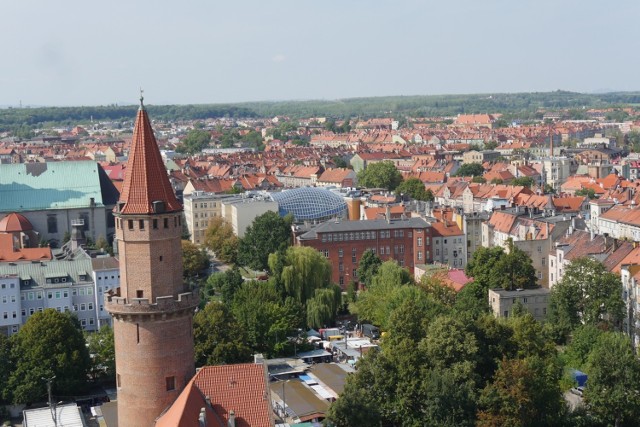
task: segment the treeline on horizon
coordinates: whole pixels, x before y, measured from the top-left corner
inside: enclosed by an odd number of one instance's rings
[[[148,105],[147,109],[154,120],[203,120],[211,118],[251,118],[285,116],[294,118],[317,117],[350,118],[392,117],[407,116],[411,117],[450,116],[461,114],[488,113],[504,113],[511,118],[532,119],[540,108],[549,110],[618,107],[640,104],[640,92],[617,92],[598,94],[586,94],[559,90],[552,92],[488,94],[395,96],[356,98],[335,100],[279,101],[251,102],[228,104],[173,105]],[[0,109],[0,132],[20,127],[70,126],[91,121],[133,121],[138,105],[118,106],[120,105],[104,106],[12,108]]]

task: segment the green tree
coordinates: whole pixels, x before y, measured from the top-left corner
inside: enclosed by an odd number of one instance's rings
[[[384,188],[391,191],[395,190],[402,181],[402,176],[392,161],[383,161],[370,164],[363,170],[358,173],[358,182],[360,186],[374,188]]]
[[[293,219],[290,215],[284,218],[280,216],[275,212],[270,211],[255,218],[253,222],[247,229],[244,236],[240,241],[238,247],[238,260],[240,264],[256,270],[263,270],[268,268],[268,258],[270,254],[275,252],[290,245],[291,239],[291,226]]]
[[[588,363],[588,372],[589,376],[588,385],[585,389],[584,396],[588,409],[598,417],[604,426],[630,426],[637,425],[640,415],[640,363],[634,353],[630,340],[620,333],[606,332],[600,336],[589,356]]]
[[[115,381],[115,348],[113,330],[109,325],[104,325],[97,331],[93,333],[87,334],[86,339],[88,348],[91,358],[91,375],[94,379],[103,378]]]
[[[333,157],[332,158],[332,162],[333,161],[336,168],[346,168],[349,166],[345,159],[339,156],[335,156]]]
[[[576,191],[575,190],[575,195],[578,196],[587,197],[591,200],[595,199],[597,197],[594,189],[592,188],[583,188]]]
[[[586,369],[589,355],[591,351],[595,346],[599,338],[604,332],[597,327],[592,325],[581,325],[573,331],[570,344],[568,345],[564,354],[564,358],[566,366],[581,370]]]
[[[238,324],[226,305],[213,301],[207,304],[204,309],[197,312],[194,318],[194,347],[197,366],[238,363],[251,361],[251,350],[245,343],[245,336],[244,331]]]
[[[204,250],[187,240],[182,240],[182,251],[184,275],[186,277],[194,277],[207,268],[209,264],[209,259],[207,254]]]
[[[463,164],[457,171],[455,175],[459,177],[470,176],[475,176],[473,177],[482,176],[485,172],[483,166],[479,163],[469,163],[467,164]]]
[[[373,277],[377,272],[379,267],[382,263],[381,259],[370,248],[364,251],[362,256],[358,265],[357,273],[361,283],[362,283],[366,286],[370,284]]]
[[[0,333],[0,360],[4,361],[0,365],[0,405],[2,404],[9,403],[11,399],[11,391],[8,386],[9,380],[11,373],[14,369],[13,362],[11,358],[11,345],[10,341],[6,335]]]
[[[215,254],[217,258],[224,262],[232,262],[235,260],[224,259],[230,246],[229,242],[233,242],[237,247],[238,241],[236,236],[233,232],[233,228],[224,218],[217,216],[210,220],[205,232],[204,245]],[[238,253],[232,254],[231,258],[235,258]]]
[[[205,297],[208,299],[214,296],[216,290],[222,295],[222,302],[226,305],[230,305],[233,301],[236,292],[244,282],[242,275],[237,267],[234,267],[223,272],[218,272],[211,275],[208,278],[205,285]]]
[[[80,394],[86,389],[88,372],[91,364],[88,350],[78,320],[67,313],[60,313],[53,309],[47,309],[31,316],[17,334],[11,337],[12,345],[11,358],[15,367],[9,379],[9,388],[12,392],[12,402],[17,403],[45,402],[47,396],[46,383],[41,379],[56,376],[53,386],[53,394],[67,396]]]
[[[500,288],[513,290],[519,288],[527,288],[535,286],[536,280],[535,268],[533,268],[531,259],[526,253],[515,246],[512,240],[508,240],[509,251],[506,253],[502,247],[480,248],[475,251],[473,256],[465,268],[466,276],[473,277],[475,282],[487,289]]]
[[[512,186],[517,186],[530,187],[534,185],[535,183],[534,179],[530,177],[524,176],[526,177],[519,177],[512,180],[511,183]]]
[[[269,256],[269,266],[274,275],[279,271],[280,273],[279,280],[283,287],[286,295],[292,297],[301,305],[305,305],[307,301],[315,296],[317,289],[321,289],[328,288],[331,282],[331,278],[332,270],[330,262],[318,251],[309,247],[294,246],[287,248],[286,252],[278,252],[274,253]]]
[[[199,129],[193,129],[188,131],[181,143],[176,149],[179,153],[183,153],[192,155],[201,152],[203,149],[208,147],[211,140],[211,134],[205,130]]]
[[[427,201],[427,195],[424,183],[420,179],[416,178],[410,178],[403,181],[396,189],[396,194],[402,194],[410,196],[412,199],[416,200]]]
[[[313,297],[307,300],[306,305],[307,326],[315,328],[319,328],[331,324],[335,321],[337,314],[342,302],[341,288],[334,284],[326,288],[316,289]]]
[[[563,416],[564,408],[561,391],[558,384],[558,376],[541,358],[533,357],[524,359],[503,359],[492,382],[483,389],[479,402],[480,407],[477,426],[488,427],[517,426],[527,427],[542,426],[556,426]]]
[[[286,354],[290,350],[291,344],[287,337],[293,335],[296,330],[304,325],[304,314],[303,307],[292,298],[288,298],[283,302],[272,281],[266,282],[251,281],[243,283],[235,295],[231,310],[240,327],[246,333],[246,342],[253,352],[263,353],[268,357]]]
[[[358,315],[360,319],[371,321],[376,325],[386,327],[390,314],[394,308],[401,304],[404,299],[410,297],[414,297],[416,293],[421,291],[414,286],[406,286],[414,282],[408,272],[394,261],[386,261],[380,265],[378,271],[373,277],[369,286],[365,290],[360,293],[356,302],[350,305],[350,310]]]
[[[549,321],[565,334],[582,324],[601,326],[610,329],[619,329],[624,313],[624,302],[622,298],[622,286],[619,276],[609,272],[601,262],[586,257],[573,260],[566,269],[562,280],[555,285],[551,292],[549,308]]]

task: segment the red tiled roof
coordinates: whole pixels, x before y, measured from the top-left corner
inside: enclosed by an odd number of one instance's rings
[[[138,112],[128,161],[125,174],[125,178],[120,197],[120,202],[125,204],[119,211],[124,214],[149,214],[154,213],[152,202],[157,201],[164,201],[166,212],[179,211],[182,207],[176,198],[168,178],[167,172],[161,157],[146,110],[141,106]]]
[[[49,247],[39,248],[32,248],[14,249],[13,240],[13,236],[10,234],[0,234],[0,261],[8,262],[17,261],[46,260],[52,259],[51,249]]]
[[[227,426],[230,410],[235,412],[235,427],[272,427],[274,424],[264,365],[251,363],[240,364],[213,366],[206,366],[199,370],[174,403],[156,422],[155,427],[186,427],[197,426],[200,409],[207,406],[205,399],[209,397],[213,411],[207,408],[207,426]]]
[[[18,213],[11,213],[6,216],[0,220],[0,232],[13,232],[26,231],[33,230],[33,226],[27,218],[22,215]]]

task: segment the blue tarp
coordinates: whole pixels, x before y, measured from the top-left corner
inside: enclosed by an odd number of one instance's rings
[[[580,371],[572,368],[571,373],[571,377],[576,381],[578,386],[580,387],[584,387],[585,386],[588,379],[588,375],[583,372]]]

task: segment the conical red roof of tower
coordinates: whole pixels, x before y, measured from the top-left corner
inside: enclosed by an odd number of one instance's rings
[[[149,214],[154,213],[152,202],[157,201],[164,201],[166,213],[183,209],[181,205],[176,198],[168,178],[167,173],[146,111],[142,105],[138,111],[125,174],[125,178],[120,196],[119,203],[125,203],[119,212],[123,214]]]

